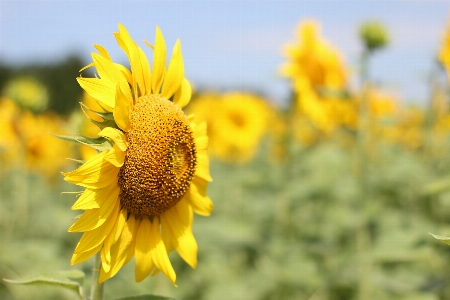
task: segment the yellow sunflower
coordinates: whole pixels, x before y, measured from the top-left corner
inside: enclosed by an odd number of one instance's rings
[[[450,74],[450,22],[449,22],[445,31],[443,35],[442,42],[440,49],[439,48],[438,58],[446,70],[448,74]],[[449,75],[449,80],[450,80],[450,76]]]
[[[216,114],[211,127],[211,150],[214,155],[223,160],[230,160],[242,163],[250,160],[254,156],[263,136],[267,131],[269,112],[269,108],[266,102],[261,98],[255,95],[248,93],[230,92],[223,95],[220,106],[220,111]]]
[[[281,66],[281,74],[291,79],[295,86],[298,81],[305,81],[314,89],[323,87],[335,89],[340,89],[344,88],[347,80],[347,73],[344,67],[343,61],[339,52],[320,36],[320,26],[314,20],[306,20],[299,24],[296,31],[297,41],[293,44],[286,45],[284,49],[284,56],[289,60]]]
[[[92,53],[93,63],[86,67],[95,66],[99,78],[77,78],[78,82],[85,91],[102,105],[105,111],[100,113],[104,116],[104,122],[97,123],[101,130],[97,139],[103,139],[111,146],[88,160],[76,170],[64,174],[66,181],[87,188],[71,208],[85,210],[84,214],[70,227],[69,232],[84,232],[74,252],[71,263],[75,264],[84,261],[100,251],[102,265],[99,281],[103,282],[116,274],[122,266],[135,257],[135,278],[138,282],[161,271],[174,284],[176,280],[176,275],[167,254],[174,250],[194,269],[197,263],[197,243],[192,233],[193,213],[208,216],[214,207],[206,193],[207,183],[211,181],[207,148],[206,124],[196,124],[192,116],[186,116],[181,109],[190,101],[191,89],[189,82],[184,78],[184,66],[179,39],[175,44],[169,65],[166,70],[166,45],[160,29],[156,27],[155,45],[147,44],[153,51],[153,65],[151,69],[143,50],[133,41],[125,27],[119,24],[119,31],[114,34],[119,45],[130,60],[131,70],[112,61],[107,51],[101,45],[94,45],[100,54]]]

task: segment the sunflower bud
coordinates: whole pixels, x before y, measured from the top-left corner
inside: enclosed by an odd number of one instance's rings
[[[359,31],[359,35],[368,51],[373,51],[377,49],[380,49],[387,45],[389,41],[389,37],[388,33],[386,29],[382,24],[377,22],[371,21],[372,22],[367,22],[361,25]]]

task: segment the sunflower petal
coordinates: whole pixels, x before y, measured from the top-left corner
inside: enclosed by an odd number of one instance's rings
[[[113,244],[117,241],[121,234],[126,220],[126,211],[122,210],[124,211],[118,212],[119,214],[117,219],[110,233],[106,239],[105,240],[102,250],[101,249],[102,268],[105,272],[109,272],[111,267],[111,248]]]
[[[119,33],[115,35],[120,47],[124,50],[128,57],[130,62],[133,79],[133,90],[137,92],[137,85],[145,96],[147,89],[149,93],[151,89],[150,84],[150,68],[146,57],[141,48],[136,45],[136,44],[132,39],[125,27],[121,24],[119,24]]]
[[[149,238],[150,244],[150,249],[151,257],[154,263],[159,270],[175,285],[176,276],[175,272],[168,257],[168,254],[165,247],[160,234],[159,229],[159,219],[154,217],[153,224],[151,224],[150,239]]]
[[[175,246],[176,249],[179,254],[192,268],[196,268],[197,264],[197,257],[198,247],[195,239],[192,233],[192,229],[181,222],[177,210],[173,209],[168,209],[165,213],[161,215],[161,227],[163,228],[167,227],[171,235],[170,239]]]
[[[100,189],[96,190],[86,189],[73,205],[71,208],[73,210],[84,210],[98,208],[100,207],[96,200],[95,193],[96,195],[96,191],[102,191],[102,189]]]
[[[119,200],[119,195],[120,189],[116,185],[116,187],[109,189],[109,193],[103,198],[99,199],[98,203],[100,208],[96,209],[92,209],[85,211],[79,219],[69,228],[68,232],[81,232],[93,230],[101,226],[111,214],[113,215],[118,213],[120,201]]]
[[[102,80],[106,80],[116,84],[122,85],[123,87],[127,87],[128,83],[126,79],[121,72],[111,60],[100,55],[92,52],[92,56],[96,69]],[[131,97],[131,93],[128,89],[129,96]]]
[[[100,55],[109,60],[112,61],[112,60],[107,50],[102,46],[98,44],[94,44],[95,49],[96,48]]]
[[[164,77],[166,69],[165,63],[166,61],[166,47],[165,40],[158,25],[156,28],[156,34],[154,52],[153,58],[152,83],[152,94],[159,94],[160,90]]]
[[[117,273],[124,264],[127,257],[127,252],[128,248],[132,246],[132,243],[134,231],[134,218],[135,217],[131,218],[123,224],[123,228],[117,241],[111,248],[110,252],[111,258],[111,264],[109,271],[107,272],[102,268],[100,275],[99,282],[101,283],[117,274]]]
[[[195,176],[188,191],[186,197],[192,206],[194,212],[200,215],[205,216],[209,216],[214,207],[214,206],[210,198],[206,195],[207,183],[204,179]]]
[[[83,252],[86,252],[102,244],[105,239],[110,232],[117,218],[117,217],[112,216],[109,218],[107,218],[103,225],[91,231],[85,232],[81,238],[74,252],[76,254]]]
[[[80,85],[86,92],[89,95],[103,104],[107,106],[107,108],[114,108],[115,104],[116,85],[110,81],[104,80],[97,78],[86,78],[78,77],[77,80]]]
[[[174,103],[181,108],[182,108],[188,104],[191,98],[192,94],[192,90],[191,86],[189,82],[186,78],[183,78],[182,83],[179,89],[175,92],[173,100]]]
[[[184,65],[181,50],[180,42],[178,39],[174,47],[172,57],[165,77],[164,82],[162,89],[161,96],[168,99],[179,89],[184,77]]]
[[[117,147],[116,146],[112,149],[108,150],[106,156],[105,155],[105,160],[106,160],[116,167],[118,167],[119,168],[123,166],[126,153],[122,151]]]
[[[102,245],[98,245],[98,246],[88,251],[76,254],[74,253],[72,256],[72,258],[70,264],[72,265],[77,264],[83,262],[87,260],[97,253],[101,249]]]
[[[130,120],[129,120],[131,101],[132,101],[131,94],[129,95],[123,91],[122,85],[117,85],[116,90],[116,94],[114,112],[114,119],[118,127],[127,132],[130,127]],[[127,88],[128,92],[130,90]]]
[[[127,150],[127,142],[126,135],[121,131],[115,128],[107,127],[106,127],[98,133],[98,135],[112,139],[114,141],[114,145],[118,146],[120,150],[125,151]]]
[[[211,182],[212,180],[211,175],[210,177],[209,163],[209,159],[207,155],[208,154],[201,153],[197,153],[197,164],[195,172],[195,176],[201,177],[202,178],[207,181]]]
[[[129,247],[127,248],[126,253],[126,258],[124,264],[124,265],[128,263],[135,255],[135,249],[137,233],[138,230],[140,225],[141,219],[137,219],[132,215],[131,214],[127,222],[128,225],[132,234],[133,239]]]
[[[94,156],[84,163],[82,166],[75,170],[67,173],[61,173],[65,176],[64,180],[71,183],[88,188],[95,189],[103,188],[111,184],[117,180],[119,169],[106,160],[105,158],[108,153],[107,152],[102,152]]]
[[[137,282],[139,282],[146,278],[151,272],[154,267],[154,265],[151,254],[151,221],[147,218],[143,218],[140,224],[139,228],[137,232],[135,250],[136,263],[135,270],[135,278]]]

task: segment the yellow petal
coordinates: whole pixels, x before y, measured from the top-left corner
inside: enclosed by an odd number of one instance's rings
[[[126,257],[124,264],[126,264],[134,257],[135,253],[135,248],[137,233],[138,230],[140,225],[141,219],[137,219],[132,215],[131,214],[127,222],[127,223],[130,228],[130,230],[132,233],[133,238],[131,243],[127,250]]]
[[[123,266],[127,256],[127,252],[128,248],[132,246],[133,235],[134,231],[134,217],[124,223],[122,231],[117,242],[112,245],[110,252],[111,262],[109,271],[107,272],[102,268],[100,275],[99,282],[101,283],[110,278],[114,276],[120,269]]]
[[[175,285],[176,276],[175,272],[168,257],[168,254],[165,247],[159,231],[160,224],[158,218],[154,218],[152,225],[151,223],[150,237],[149,239],[150,243],[150,247],[151,257],[154,263],[159,270]]]
[[[77,80],[80,85],[86,92],[90,96],[99,101],[110,108],[114,108],[115,104],[116,85],[110,81],[104,80],[97,78],[86,78],[78,77]]]
[[[198,247],[195,239],[193,235],[190,227],[182,223],[176,209],[168,209],[165,213],[161,215],[161,225],[162,229],[168,228],[171,235],[169,238],[175,246],[176,249],[179,254],[192,268],[196,268],[197,264],[197,255]],[[166,244],[166,241],[163,242]]]
[[[98,245],[98,246],[88,251],[76,254],[75,253],[72,255],[71,264],[72,265],[80,263],[90,258],[97,253],[101,249],[102,245]]]
[[[136,263],[135,270],[135,276],[136,282],[139,282],[146,278],[154,268],[154,264],[152,258],[150,250],[151,250],[151,221],[147,218],[143,218],[140,224],[139,228],[137,232],[135,250]]]
[[[100,208],[96,209],[92,209],[85,211],[81,217],[69,228],[68,232],[80,232],[89,231],[97,228],[102,225],[111,214],[117,214],[119,211],[120,202],[119,197],[120,188],[117,186],[113,186],[104,196],[103,198],[98,198],[98,202]]]
[[[202,151],[202,155],[203,154],[207,155],[208,144],[209,140],[207,136],[200,136],[202,137],[195,138],[195,143],[197,152],[200,151]]]
[[[126,211],[124,210],[119,213],[119,214],[117,219],[110,233],[105,240],[101,253],[102,267],[105,272],[109,272],[111,267],[111,248],[113,244],[117,241],[121,234],[126,220]]]
[[[101,79],[109,81],[115,84],[119,84],[127,86],[128,84],[125,78],[121,72],[112,61],[96,53],[92,53],[92,56],[96,70],[100,76]]]
[[[195,176],[188,191],[185,197],[190,203],[195,213],[205,216],[209,216],[214,207],[212,202],[210,198],[206,195],[207,183],[204,179]]]
[[[122,167],[124,162],[125,156],[126,153],[122,151],[116,146],[113,146],[115,147],[111,149],[107,151],[106,150],[105,160],[106,160],[116,167],[120,168],[121,167]]]
[[[129,95],[123,91],[122,85],[117,85],[116,90],[116,94],[114,112],[114,119],[119,128],[120,128],[126,132],[129,130],[130,126],[129,113],[130,115],[130,108],[132,101],[131,94]],[[128,92],[130,90],[127,88]]]
[[[164,38],[159,27],[157,25],[156,30],[156,34],[154,51],[153,60],[152,83],[152,90],[153,94],[159,94],[160,90],[164,77],[166,69],[165,63],[166,61],[166,47],[165,43]]]
[[[86,189],[83,193],[73,205],[71,208],[73,210],[85,210],[89,209],[98,208],[100,207],[96,200],[95,196],[97,191],[101,191],[104,189],[100,189],[94,190]]]
[[[127,149],[127,142],[126,135],[121,131],[115,128],[109,127],[105,127],[104,129],[100,131],[98,135],[101,136],[109,138],[113,140],[115,145],[116,145],[121,149],[119,150],[126,151]]]
[[[211,182],[212,180],[211,175],[210,177],[209,163],[209,159],[207,154],[197,153],[197,164],[195,172],[195,176],[201,177],[202,178],[207,181]]]
[[[94,44],[94,46],[100,54],[101,55],[107,59],[111,61],[112,61],[112,60],[107,50],[102,46],[98,44]]]
[[[207,126],[206,122],[195,123],[194,118],[191,120],[191,124],[193,123],[196,125],[190,125],[195,128],[194,132],[194,136],[196,137],[207,136]]]
[[[181,50],[180,42],[178,39],[174,47],[172,57],[165,77],[164,82],[162,89],[161,96],[168,99],[179,89],[184,77],[184,65]]]
[[[94,65],[95,64],[91,63],[87,65],[78,71],[80,72],[80,73],[85,70],[91,67],[94,67]]]
[[[182,224],[191,228],[192,228],[193,218],[194,217],[193,210],[189,202],[185,201],[182,200],[177,203],[178,204],[174,206],[174,209],[178,211],[177,212],[180,218]]]
[[[87,161],[79,168],[71,172],[63,173],[66,181],[77,185],[86,187],[92,189],[96,189],[103,188],[110,185],[117,181],[117,176],[120,169],[116,167],[106,160],[105,157],[107,154],[107,150],[106,152],[102,152],[94,156]]]
[[[101,226],[94,230],[85,232],[81,238],[74,252],[76,254],[88,251],[102,244],[105,239],[110,232],[117,218],[117,215],[111,215]]]
[[[135,42],[132,39],[125,27],[121,24],[119,24],[119,33],[115,35],[120,47],[124,50],[128,57],[130,62],[133,79],[133,90],[136,91],[138,90],[137,86],[138,84],[141,93],[145,95],[147,90],[149,93],[151,90],[150,73],[150,69],[147,58],[141,48],[137,46]]]
[[[191,98],[192,94],[192,89],[189,81],[185,78],[184,77],[181,85],[179,89],[175,92],[173,100],[174,103],[181,108],[182,108],[188,104]]]

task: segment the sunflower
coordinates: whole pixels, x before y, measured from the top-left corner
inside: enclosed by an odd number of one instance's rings
[[[257,148],[262,138],[267,131],[269,114],[269,108],[266,102],[261,98],[255,95],[249,93],[233,92],[228,92],[222,96],[220,107],[220,112],[217,113],[211,125],[211,150],[214,155],[223,160],[234,161],[241,163],[249,161],[256,153]]]
[[[28,111],[22,111],[20,121],[17,126],[20,136],[24,153],[24,157],[27,170],[38,174],[42,175],[54,184],[59,170],[68,164],[66,157],[71,156],[72,149],[68,148],[65,142],[54,138],[49,132],[60,134],[64,134],[66,125],[64,121],[57,115],[51,112],[46,112],[42,114],[35,115]]]
[[[28,76],[20,76],[12,79],[7,82],[2,92],[7,97],[11,99],[16,102],[19,106],[23,108],[28,109],[34,112],[42,112],[47,108],[49,99],[49,95],[46,87],[40,82],[36,79],[32,77]]]
[[[284,56],[289,60],[281,66],[281,72],[282,75],[291,79],[295,87],[298,81],[305,81],[314,89],[322,88],[339,89],[344,89],[347,79],[347,73],[344,67],[340,53],[332,46],[320,36],[320,26],[314,20],[307,20],[300,23],[297,28],[297,41],[293,44],[286,45],[284,49]]]
[[[103,107],[104,111],[97,113],[103,116],[104,122],[93,121],[100,129],[97,146],[102,144],[101,152],[88,160],[76,170],[63,174],[66,181],[86,188],[71,209],[86,210],[79,219],[69,228],[69,232],[84,232],[74,251],[71,263],[75,264],[86,260],[99,252],[102,263],[99,281],[103,282],[116,274],[122,266],[135,257],[135,278],[138,282],[161,271],[174,285],[176,280],[176,275],[167,254],[174,250],[194,269],[197,264],[197,243],[192,233],[193,213],[208,216],[214,207],[206,193],[207,183],[211,181],[207,148],[206,123],[195,123],[193,116],[186,116],[181,109],[190,101],[191,89],[189,82],[184,77],[184,66],[179,39],[175,44],[169,65],[166,70],[166,45],[160,29],[156,27],[155,45],[145,42],[153,51],[153,65],[151,69],[143,50],[133,41],[125,27],[119,24],[119,31],[114,34],[119,45],[126,54],[130,62],[131,70],[112,61],[106,49],[99,45],[94,45],[100,54],[92,53],[93,63],[85,67],[95,67],[99,78],[77,78],[81,87]]]
[[[448,77],[450,81],[450,22],[449,22],[445,31],[442,38],[442,43],[439,50],[438,57],[438,58],[440,62],[446,70],[449,75]]]

